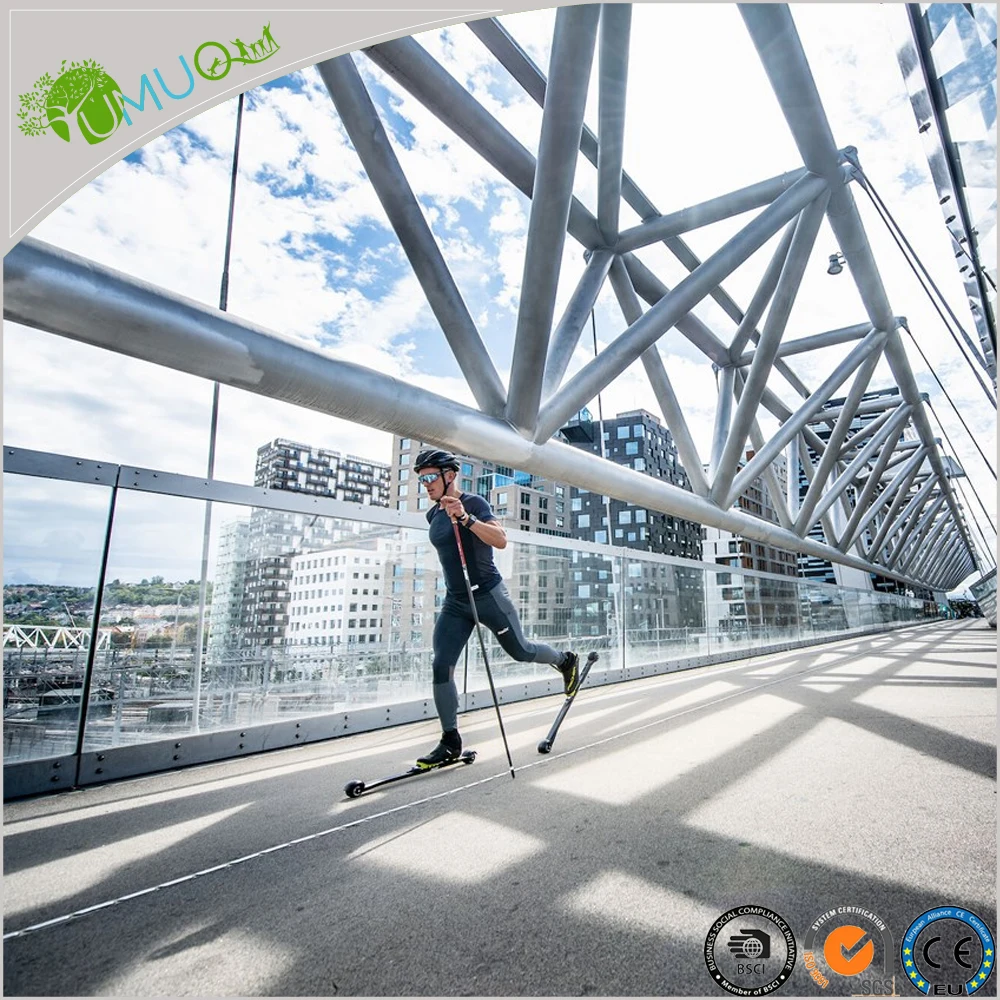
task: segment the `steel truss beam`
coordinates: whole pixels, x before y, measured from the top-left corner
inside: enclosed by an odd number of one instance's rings
[[[583,5],[558,9],[548,81],[496,20],[473,21],[468,26],[544,110],[536,159],[411,37],[366,48],[367,56],[490,163],[531,201],[509,387],[503,385],[397,159],[352,57],[341,56],[317,67],[480,409],[472,409],[374,372],[306,350],[256,327],[28,239],[5,261],[5,316],[42,329],[385,430],[433,442],[786,548],[923,586],[905,567],[956,572],[976,558],[918,392],[847,184],[855,150],[837,150],[789,13],[783,5],[743,5],[743,16],[802,155],[803,164],[759,183],[666,213],[659,211],[622,168],[631,8],[624,4]],[[640,358],[692,486],[692,493],[550,440],[573,415]],[[851,327],[784,339],[791,308],[824,215],[829,220],[861,294],[868,319]],[[707,476],[659,342],[675,329],[718,367],[719,396]],[[607,280],[618,299],[627,327],[596,356],[571,373],[574,351]],[[770,261],[745,313],[726,293],[721,282],[774,238]],[[702,262],[680,238],[690,230],[746,213],[740,231]],[[853,345],[816,390],[810,390],[785,360],[838,345]],[[587,262],[559,323],[552,325],[566,235],[582,244]],[[689,273],[670,289],[633,251],[661,241]],[[770,523],[731,508],[758,477],[768,486],[780,524]],[[598,169],[596,217],[572,193],[580,152]],[[884,356],[900,388],[897,399],[863,400],[869,379]],[[598,52],[599,136],[582,123],[595,46]],[[711,297],[734,326],[717,332],[692,311]],[[768,384],[779,374],[802,400],[792,411]],[[790,486],[786,503],[774,464],[787,451]],[[641,224],[620,230],[621,201],[637,211]],[[758,417],[767,410],[780,426],[767,438]],[[854,376],[842,406],[829,407],[830,398]],[[826,544],[807,537],[816,520],[823,526]],[[796,487],[800,467],[810,485],[801,501]],[[874,416],[852,435],[852,426],[861,414]],[[743,464],[748,440],[755,454]]]
[[[862,339],[872,330],[871,323],[863,323],[849,327],[803,337],[782,343],[779,347],[776,357],[781,358],[851,342]],[[755,351],[746,351],[734,362],[741,366],[747,366],[753,362]],[[733,350],[742,350],[744,345],[734,341]]]
[[[884,446],[883,451],[867,479],[856,501],[854,513],[845,527],[837,546],[844,552],[856,541],[858,536],[880,512],[895,493],[909,473],[911,467],[914,474],[926,455],[926,449],[918,443],[918,453],[910,458],[910,464],[887,484],[883,485],[882,478],[889,466],[891,459],[898,447],[890,442]],[[881,485],[881,492],[875,495]]]
[[[851,193],[845,186],[833,184],[842,162],[787,4],[740,4],[740,10],[807,168],[830,181],[831,196],[827,216],[873,326],[890,331],[885,349],[888,362],[903,396],[914,407],[913,420],[920,437],[928,447],[928,460],[944,494],[959,535],[972,560],[976,563],[975,548],[959,510],[925,413],[888,301]]]
[[[553,84],[547,89],[536,165],[507,406],[506,419],[522,432],[531,432],[537,421],[544,368],[573,190],[576,156],[580,139],[600,9],[592,4],[558,8],[552,50]],[[618,168],[620,173],[620,135],[618,139]],[[602,94],[607,82],[602,78]]]
[[[503,413],[506,396],[504,388],[430,229],[389,142],[375,108],[350,56],[342,56],[319,65],[319,69],[347,131],[420,283],[478,404],[486,412],[496,415]]]
[[[918,519],[914,518],[915,527],[903,535],[885,563],[891,568],[897,565],[903,570],[925,551],[921,549],[921,545],[935,521],[942,527],[948,523],[948,517],[936,518],[946,499],[939,493],[929,496],[929,504]],[[928,540],[928,545],[932,544],[933,537]]]
[[[798,537],[776,525],[735,510],[722,510],[688,491],[554,440],[536,445],[515,432],[508,423],[385,374],[316,352],[242,319],[130,277],[28,237],[12,249],[5,258],[4,311],[5,319],[241,389],[388,431],[446,445],[464,453],[482,452],[507,465],[578,485],[779,547],[869,571],[869,562],[839,552],[829,545]],[[913,588],[923,586],[920,581],[887,572]]]

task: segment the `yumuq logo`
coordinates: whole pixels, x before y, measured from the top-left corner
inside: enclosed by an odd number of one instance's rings
[[[239,35],[227,45],[213,39],[198,45],[190,61],[182,53],[176,57],[186,81],[178,87],[176,66],[169,69],[170,84],[158,65],[151,73],[143,73],[135,86],[129,88],[136,98],[130,97],[96,60],[63,61],[56,77],[44,72],[35,82],[31,89],[19,95],[18,128],[26,137],[33,138],[51,132],[70,143],[75,131],[90,144],[96,144],[110,137],[124,121],[125,126],[133,126],[132,113],[145,111],[147,93],[156,110],[163,110],[165,99],[177,101],[189,98],[196,86],[195,73],[208,82],[219,82],[225,78],[234,64],[255,65],[270,59],[280,48],[273,36],[270,21],[262,27],[260,38],[246,43]]]
[[[79,133],[90,144],[99,143],[114,133],[124,118],[118,84],[105,71],[102,65],[93,60],[67,63],[64,59],[55,79],[48,72],[39,77],[31,90],[20,95],[19,128],[27,137],[41,136],[50,130],[66,142],[70,142],[74,124]]]

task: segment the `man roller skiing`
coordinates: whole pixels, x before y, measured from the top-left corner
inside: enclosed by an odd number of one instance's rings
[[[427,514],[430,541],[436,548],[445,578],[446,595],[433,632],[433,696],[442,727],[441,741],[433,750],[417,760],[417,765],[436,765],[461,755],[462,743],[457,724],[458,691],[453,677],[457,661],[476,624],[470,605],[453,524],[459,528],[479,620],[493,632],[503,649],[516,661],[549,663],[562,674],[566,696],[574,694],[579,684],[578,657],[573,651],[558,652],[554,647],[526,640],[515,608],[493,560],[493,550],[506,548],[507,536],[484,498],[457,490],[456,480],[460,464],[454,455],[443,450],[429,449],[419,452],[413,467],[433,506]]]

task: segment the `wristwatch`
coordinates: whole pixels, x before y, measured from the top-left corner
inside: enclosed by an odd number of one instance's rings
[[[462,523],[467,529],[471,529],[474,524],[478,522],[479,519],[472,514],[468,512]]]

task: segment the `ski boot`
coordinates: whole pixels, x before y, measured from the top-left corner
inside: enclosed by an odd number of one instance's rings
[[[567,697],[573,697],[578,689],[580,681],[579,670],[578,671],[579,660],[577,654],[571,651],[566,654],[566,660],[564,665],[558,668],[564,679],[564,692]]]
[[[462,741],[457,729],[444,732],[438,745],[427,754],[419,758],[416,762],[417,767],[429,768],[439,766],[447,761],[453,760],[461,756],[462,746]]]

